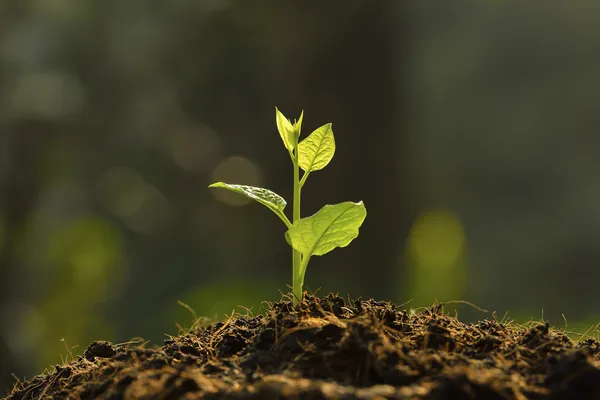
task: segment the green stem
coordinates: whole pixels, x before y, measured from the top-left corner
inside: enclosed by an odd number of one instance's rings
[[[303,256],[301,260],[297,273],[294,275],[293,282],[294,287],[299,289],[299,294],[296,293],[296,289],[294,289],[294,298],[302,299],[302,291],[304,280],[305,273],[307,266],[310,257]],[[294,304],[296,304],[296,300],[295,302]]]
[[[300,219],[300,208],[301,190],[298,159],[298,148],[296,144],[292,158],[294,171],[293,205],[293,216],[292,223]],[[302,260],[301,253],[293,249],[293,259],[292,263],[293,267],[293,296],[294,294],[293,303],[296,304],[302,301],[303,293],[302,294],[303,279],[303,275],[301,272],[301,264]]]
[[[300,187],[301,189],[304,185],[307,179],[310,172],[308,171],[306,171],[303,175],[301,180],[300,181]]]

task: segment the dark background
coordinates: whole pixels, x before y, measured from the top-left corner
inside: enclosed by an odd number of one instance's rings
[[[327,203],[364,200],[369,213],[359,237],[348,247],[311,260],[306,277],[306,289],[384,299],[419,307],[440,300],[464,299],[519,320],[546,318],[556,325],[583,332],[599,322],[600,234],[600,2],[551,0],[542,2],[500,1],[279,1],[3,0],[0,9],[0,388],[9,387],[16,377],[30,377],[100,338],[122,343],[140,335],[156,344],[194,319],[177,301],[182,300],[202,316],[222,318],[240,304],[258,313],[262,300],[277,300],[291,282],[291,257],[281,222],[263,207],[206,187],[217,180],[268,187],[291,201],[291,165],[275,126],[275,105],[292,119],[305,110],[303,134],[332,121],[338,152],[329,167],[311,175],[303,193],[303,215],[311,214]],[[492,316],[460,307],[461,317],[480,319]]]

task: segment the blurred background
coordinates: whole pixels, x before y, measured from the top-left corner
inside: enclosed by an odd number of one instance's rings
[[[533,2],[507,1],[312,1],[176,0],[166,1],[0,0],[0,389],[9,387],[17,377],[30,377],[100,338],[122,343],[140,335],[155,344],[193,322],[192,314],[177,302],[181,300],[202,316],[222,318],[240,305],[259,313],[262,300],[278,301],[291,283],[291,252],[283,237],[285,227],[270,211],[233,194],[206,188],[217,180],[268,187],[290,200],[292,168],[275,126],[275,105],[292,119],[305,110],[303,134],[332,121],[338,152],[327,168],[311,175],[303,193],[303,215],[310,215],[326,203],[364,200],[369,213],[359,237],[348,247],[311,260],[306,277],[307,290],[395,301],[414,308],[440,301],[461,299],[520,320],[543,318],[558,326],[584,331],[600,321],[598,286],[600,275],[600,3],[581,0]],[[492,316],[460,307],[461,318],[482,319]]]

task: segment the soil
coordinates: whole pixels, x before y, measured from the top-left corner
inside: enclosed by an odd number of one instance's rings
[[[264,315],[232,317],[227,321],[193,329],[165,341],[163,347],[149,348],[144,344],[127,344],[117,345],[102,341],[92,343],[81,356],[29,381],[16,384],[7,400],[46,399],[336,399],[600,399],[600,342],[590,338],[574,343],[564,332],[550,328],[548,324],[534,323],[524,326],[493,320],[484,320],[474,324],[464,323],[444,312],[440,303],[417,313],[404,312],[390,302],[349,300],[333,295],[322,297],[306,296],[304,302],[295,307],[288,300],[270,304]]]

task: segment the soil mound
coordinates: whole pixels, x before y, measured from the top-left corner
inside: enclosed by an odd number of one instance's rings
[[[302,304],[295,307],[288,300],[271,304],[265,315],[232,318],[167,340],[161,348],[147,348],[142,345],[116,345],[101,341],[92,343],[75,361],[55,367],[54,371],[16,385],[7,400],[49,399],[323,399],[600,399],[600,343],[590,338],[574,344],[563,332],[549,328],[549,324],[534,324],[524,327],[486,319],[475,324],[465,324],[443,312],[440,304],[415,314],[400,310],[389,302],[354,300],[328,295],[322,298],[307,296]]]

